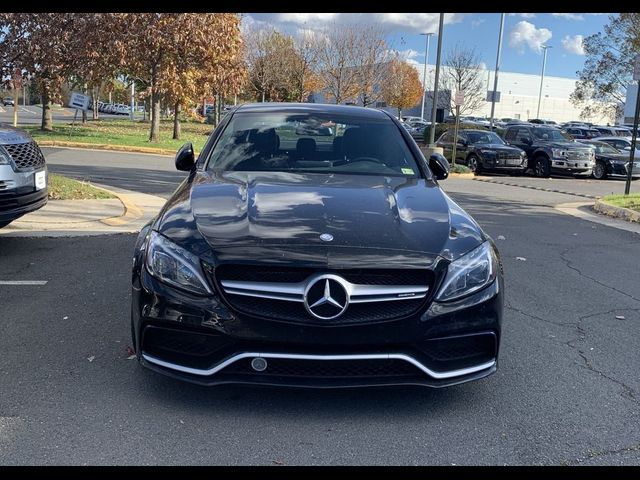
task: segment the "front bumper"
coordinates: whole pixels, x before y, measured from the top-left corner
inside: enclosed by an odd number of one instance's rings
[[[559,159],[555,158],[551,160],[551,170],[558,173],[590,175],[595,165],[595,161],[574,160]]]
[[[146,367],[172,377],[203,385],[235,383],[323,388],[394,385],[447,386],[481,378],[496,372],[502,317],[502,277],[481,291],[463,299],[445,304],[432,303],[417,315],[393,321],[352,325],[305,325],[240,316],[214,298],[196,297],[164,285],[152,277],[143,269],[133,273],[132,320],[138,359]],[[268,368],[262,372],[252,369],[251,360],[261,358],[267,361]]]
[[[524,160],[520,160],[517,164],[510,159],[497,159],[483,156],[481,159],[482,167],[485,169],[509,171],[520,171],[524,172],[528,167],[526,157]]]

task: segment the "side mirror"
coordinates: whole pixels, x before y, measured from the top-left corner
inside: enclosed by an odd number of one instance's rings
[[[520,142],[531,146],[532,142],[531,140],[527,138],[521,137],[520,140]]]
[[[438,153],[434,153],[430,156],[428,164],[430,168],[435,176],[437,180],[443,180],[447,178],[449,174],[450,165],[446,158],[442,155]]]
[[[457,145],[460,146],[467,146],[467,142],[464,140],[458,140]]]
[[[631,146],[625,146],[623,149],[623,150],[628,151],[630,152],[631,150]]]
[[[175,165],[177,170],[182,171],[190,171],[194,169],[195,165],[195,157],[192,144],[190,143],[186,143],[179,149],[176,155],[175,160]]]

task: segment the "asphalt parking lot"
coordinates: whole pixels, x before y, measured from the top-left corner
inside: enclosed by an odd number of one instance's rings
[[[484,180],[448,179],[441,185],[497,241],[504,263],[506,291],[503,336],[498,373],[480,381],[444,389],[403,388],[399,389],[300,390],[229,386],[205,388],[179,382],[143,369],[129,358],[130,258],[136,235],[65,238],[0,238],[0,279],[47,282],[39,285],[0,285],[0,352],[0,464],[285,464],[429,464],[640,465],[640,365],[638,327],[640,320],[639,235],[560,213],[553,205],[580,201],[623,189],[623,182],[556,179],[493,177]],[[104,184],[168,197],[185,175],[174,170],[172,158],[62,149],[44,149],[50,170]]]

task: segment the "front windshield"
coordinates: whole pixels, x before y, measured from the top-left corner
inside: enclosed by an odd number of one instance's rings
[[[505,142],[496,134],[492,132],[465,132],[471,144],[505,144]]]
[[[532,128],[534,137],[541,140],[550,141],[566,141],[571,139],[563,134],[560,130],[553,128]]]
[[[238,112],[232,118],[216,144],[209,159],[208,169],[217,172],[238,171],[306,172],[419,177],[419,170],[412,154],[396,125],[387,118],[376,118],[351,114],[339,115],[316,113],[288,113],[282,112],[266,113],[250,112],[246,113]]]

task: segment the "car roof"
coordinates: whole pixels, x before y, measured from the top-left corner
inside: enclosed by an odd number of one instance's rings
[[[280,112],[303,113],[317,113],[347,115],[361,118],[382,119],[390,119],[390,117],[386,112],[372,108],[367,108],[350,105],[325,104],[309,103],[264,102],[266,103],[254,103],[244,104],[238,107],[235,111],[236,114],[243,113],[271,113]]]

